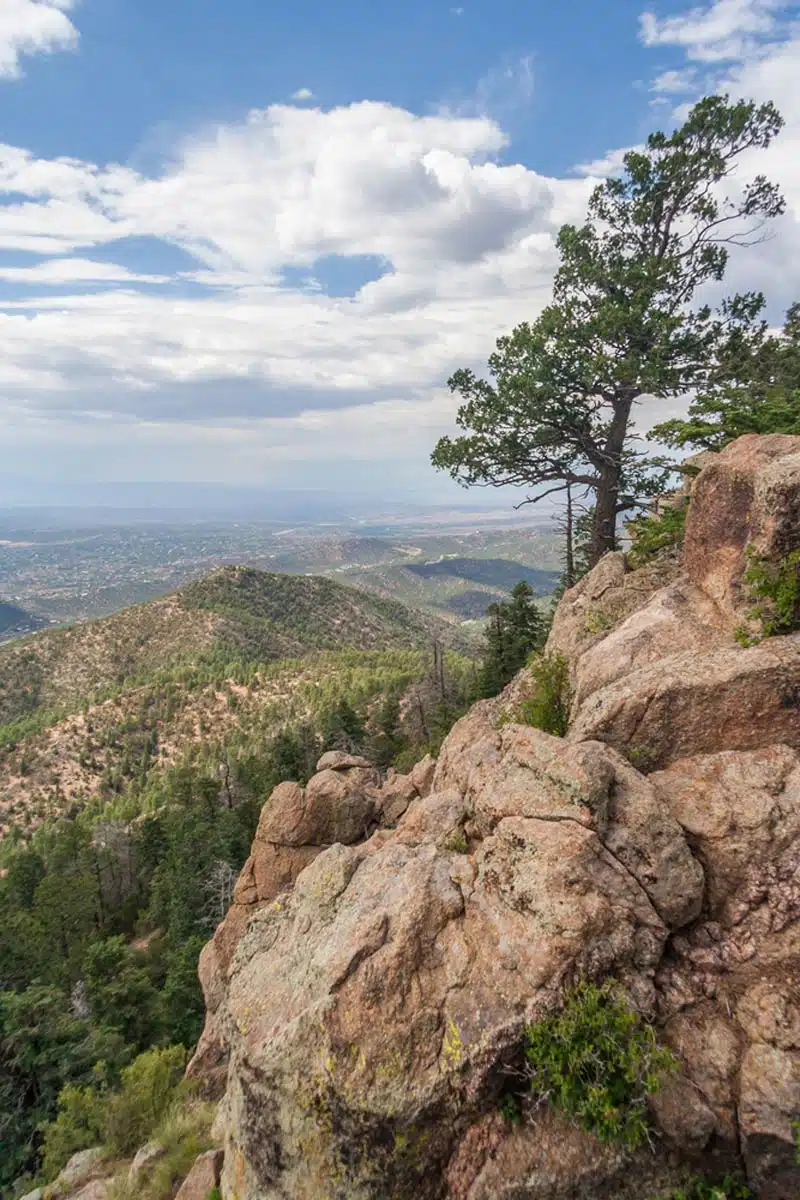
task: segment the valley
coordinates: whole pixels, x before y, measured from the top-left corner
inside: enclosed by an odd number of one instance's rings
[[[482,617],[488,603],[506,593],[521,577],[529,580],[542,598],[550,594],[561,573],[561,538],[545,520],[500,512],[432,512],[424,516],[375,515],[331,524],[304,522],[289,527],[276,521],[250,521],[132,520],[117,524],[101,522],[98,514],[86,514],[79,524],[65,514],[36,518],[23,510],[0,511],[0,599],[11,608],[24,610],[24,618],[4,621],[0,612],[0,641],[41,625],[59,625],[98,618],[168,593],[222,565],[241,563],[275,573],[324,575],[384,597],[413,605],[452,621]]]

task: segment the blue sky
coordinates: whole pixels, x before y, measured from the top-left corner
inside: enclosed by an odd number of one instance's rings
[[[4,347],[0,362],[0,476],[37,480],[210,480],[292,487],[352,485],[367,494],[443,499],[460,494],[426,466],[431,445],[452,424],[453,402],[444,384],[454,367],[484,362],[497,335],[537,312],[548,299],[557,229],[564,220],[580,220],[592,185],[652,128],[671,123],[678,107],[717,87],[778,102],[788,126],[764,168],[783,185],[790,207],[773,243],[733,268],[731,280],[766,289],[776,315],[794,296],[784,263],[800,249],[800,41],[798,5],[775,0],[716,0],[696,6],[567,0],[557,5],[481,0],[459,6],[411,0],[401,6],[354,0],[300,0],[287,6],[236,0],[0,0],[0,317]]]

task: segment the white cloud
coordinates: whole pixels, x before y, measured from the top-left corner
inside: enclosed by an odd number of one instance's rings
[[[326,111],[287,104],[254,111],[244,121],[218,125],[176,147],[163,169],[151,176],[118,166],[36,157],[16,147],[0,147],[0,246],[46,255],[45,261],[0,270],[8,298],[0,307],[0,404],[8,468],[18,454],[36,457],[48,436],[60,446],[102,446],[103,469],[118,471],[117,462],[166,462],[165,472],[254,479],[302,470],[303,462],[371,462],[377,475],[407,461],[420,473],[437,435],[451,426],[455,402],[443,386],[455,366],[483,364],[496,336],[537,313],[547,301],[556,260],[554,236],[563,221],[580,221],[595,179],[619,170],[624,149],[613,150],[568,179],[547,177],[509,159],[508,127],[489,114],[503,91],[530,99],[533,78],[529,59],[500,70],[484,85],[482,111],[418,116],[389,104],[362,102]],[[800,116],[795,80],[800,77],[800,39],[776,35],[757,52],[714,68],[733,93],[775,100],[788,118],[787,129],[755,167],[780,181],[791,207],[775,241],[732,263],[731,286],[762,287],[782,305],[794,284],[785,264],[800,258]],[[324,274],[325,256],[383,262],[384,274],[344,297],[284,283],[287,270]],[[160,239],[193,255],[197,269],[142,274],[114,262],[118,238]],[[694,42],[685,42],[686,63],[662,75],[661,86],[675,97],[694,64]],[[666,24],[653,27],[665,45]]]
[[[292,98],[294,101],[303,102],[312,100],[314,98],[314,94],[312,90],[306,87],[302,87],[293,93]]]
[[[15,195],[0,211],[0,245],[67,254],[84,247],[106,248],[103,257],[114,259],[114,240],[135,235],[165,239],[193,253],[201,267],[175,278],[185,292],[160,295],[135,289],[136,282],[163,282],[163,276],[143,276],[78,256],[55,258],[31,267],[11,266],[0,274],[7,282],[46,285],[97,281],[90,293],[50,296],[31,287],[5,302],[1,326],[6,361],[18,365],[17,386],[29,376],[28,407],[52,411],[93,411],[99,407],[144,419],[244,416],[275,412],[285,416],[395,397],[404,402],[442,384],[457,364],[484,359],[495,335],[544,304],[554,264],[554,233],[563,220],[583,210],[585,182],[546,179],[519,164],[502,166],[491,160],[507,141],[499,127],[488,118],[420,117],[389,105],[364,103],[326,112],[283,106],[253,113],[241,124],[218,127],[184,145],[169,168],[156,177],[69,160],[38,160],[9,146],[0,151],[0,187]],[[279,286],[282,270],[309,267],[325,255],[373,256],[386,264],[385,275],[344,298]],[[59,387],[41,386],[40,362],[61,379]],[[126,284],[125,290],[99,290],[103,281]]]
[[[664,71],[655,78],[651,86],[651,91],[664,95],[678,95],[696,92],[697,82],[696,70],[692,67],[679,70],[675,69]]]
[[[10,267],[0,265],[0,280],[33,286],[40,285],[61,286],[74,283],[109,282],[160,284],[169,283],[170,277],[166,275],[152,275],[135,273],[110,262],[99,262],[78,258],[61,258],[43,262],[27,267]]]
[[[623,168],[625,155],[635,147],[622,147],[609,151],[602,157],[585,163],[577,164],[575,168],[576,173],[599,180],[615,175],[621,172]]]
[[[673,46],[683,48],[690,59],[702,62],[733,61],[751,53],[763,39],[775,33],[778,28],[777,12],[787,7],[786,0],[714,0],[710,4],[693,8],[679,15],[661,19],[648,10],[640,16],[640,31],[642,40],[646,46]]]
[[[21,75],[20,59],[24,56],[75,49],[78,43],[78,32],[67,15],[75,6],[75,0],[3,0],[0,4],[0,78],[14,79]]]
[[[520,119],[528,118],[535,90],[534,58],[530,53],[514,57],[507,57],[494,65],[480,78],[471,94],[459,97],[443,105],[441,111],[444,116],[476,117],[496,123],[507,130],[513,129]]]

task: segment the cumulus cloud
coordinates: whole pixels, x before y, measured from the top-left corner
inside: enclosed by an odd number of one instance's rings
[[[442,383],[461,360],[482,361],[497,333],[544,304],[554,264],[554,234],[563,220],[582,210],[587,190],[584,181],[547,179],[519,164],[502,166],[492,159],[507,143],[499,125],[485,117],[417,116],[386,104],[361,103],[327,112],[280,106],[252,113],[242,124],[218,127],[184,145],[172,165],[157,177],[69,160],[39,160],[7,146],[0,154],[0,186],[17,197],[0,209],[0,242],[18,249],[55,250],[66,256],[0,273],[9,284],[55,284],[106,280],[126,286],[51,298],[30,288],[5,301],[2,325],[6,355],[33,373],[42,357],[60,372],[62,386],[45,391],[31,384],[31,407],[93,410],[98,406],[145,419],[192,419],[183,385],[213,382],[201,398],[204,415],[254,415],[279,409],[282,416],[395,396],[406,400]],[[115,240],[138,236],[162,238],[190,252],[199,267],[172,280],[188,290],[159,295],[133,285],[167,281],[71,253],[91,246],[113,261]],[[386,265],[383,275],[344,297],[280,285],[287,266],[312,268],[325,255],[347,260],[368,255]]]
[[[646,45],[667,45],[683,49],[688,65],[660,74],[653,86],[665,99],[682,99],[673,116],[679,120],[689,103],[703,94],[718,92],[763,102],[773,101],[785,119],[785,128],[766,152],[756,151],[741,167],[748,173],[763,173],[780,186],[787,202],[786,212],[757,251],[733,256],[725,284],[727,291],[762,289],[770,302],[770,316],[777,321],[789,303],[797,298],[796,281],[785,265],[800,258],[800,107],[797,84],[800,73],[800,24],[790,19],[797,6],[787,0],[717,0],[662,20],[649,11],[641,17],[641,36]]]
[[[0,78],[17,79],[22,73],[20,60],[22,56],[76,49],[78,42],[78,32],[67,15],[75,6],[75,0],[2,0],[0,7]]]
[[[684,49],[689,58],[702,62],[734,61],[752,52],[762,40],[775,33],[778,24],[777,13],[787,7],[786,0],[714,0],[710,5],[696,7],[676,16],[660,19],[651,11],[644,12],[640,19],[641,38],[646,46],[676,46]]]
[[[697,79],[695,69],[690,67],[679,70],[672,69],[663,72],[654,79],[651,86],[651,90],[661,95],[678,95],[691,93],[697,90]]]
[[[66,158],[42,159],[16,147],[0,147],[0,246],[17,251],[13,264],[0,269],[6,299],[0,305],[0,406],[6,447],[38,447],[40,439],[91,424],[93,444],[111,445],[121,427],[133,454],[170,444],[201,462],[215,439],[236,477],[256,478],[296,462],[339,456],[377,463],[407,454],[420,467],[436,437],[451,425],[455,402],[443,385],[455,366],[483,365],[496,337],[546,305],[557,260],[554,235],[564,221],[580,221],[596,179],[619,169],[624,150],[616,149],[564,178],[548,177],[510,159],[507,126],[488,111],[445,111],[423,117],[389,104],[362,102],[327,110],[285,104],[254,111],[240,122],[220,124],[180,144],[157,174]],[[787,130],[755,167],[781,182],[790,208],[773,242],[732,262],[731,286],[761,287],[781,305],[793,297],[786,263],[800,255],[800,133],[796,81],[800,76],[800,38],[782,29],[776,7],[773,33],[748,30],[760,47],[709,68],[732,93],[775,100],[788,119]],[[650,44],[682,46],[687,60],[661,75],[661,91],[683,100],[703,84],[696,47],[731,44],[733,24],[710,20],[719,4],[642,25]],[[142,272],[118,262],[117,243],[134,238],[158,239],[189,254],[196,267]],[[368,255],[383,273],[339,296],[306,284],[332,260],[345,272]],[[529,63],[519,94],[530,94]],[[20,264],[20,252],[33,252],[38,260]]]

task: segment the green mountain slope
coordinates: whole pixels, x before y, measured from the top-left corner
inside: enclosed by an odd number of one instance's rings
[[[325,578],[278,575],[238,566],[223,568],[173,594],[90,623],[39,633],[0,647],[0,727],[41,710],[72,706],[180,662],[237,660],[264,663],[303,655],[313,650],[420,648],[435,639],[448,646],[459,647],[459,632],[444,621],[412,611],[398,603],[355,590]]]
[[[522,580],[528,583],[541,595],[550,595],[559,582],[559,572],[533,567],[511,560],[496,558],[445,557],[437,561],[408,564],[405,569],[423,578],[452,577],[486,585],[506,593]]]

